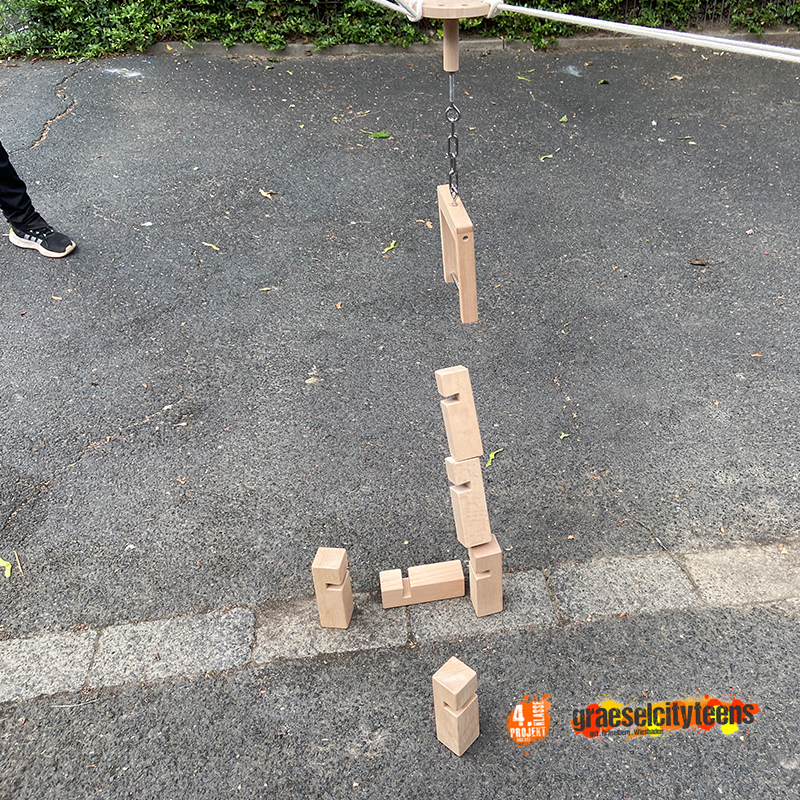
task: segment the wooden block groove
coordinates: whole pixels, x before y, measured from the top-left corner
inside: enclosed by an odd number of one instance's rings
[[[477,676],[474,670],[453,656],[434,675],[432,679],[437,739],[459,756],[463,754],[479,735],[479,714],[477,692]]]
[[[502,551],[496,538],[492,533],[490,542],[469,548],[469,563],[468,568],[470,580],[470,598],[477,616],[481,617],[503,611],[502,564]]]
[[[449,456],[445,461],[448,479],[453,484],[449,487],[458,541],[467,548],[483,544],[491,541],[491,533],[480,462],[478,458],[458,462]]]
[[[469,373],[467,367],[459,366],[436,370],[435,375],[439,393],[445,397],[440,403],[451,457],[456,461],[465,461],[484,455]]]
[[[464,596],[465,592],[465,581],[461,560],[454,560],[434,564],[413,566],[408,569],[408,578],[403,578],[400,569],[386,570],[379,573],[382,602],[384,609]]]
[[[321,627],[348,628],[353,610],[353,602],[351,582],[346,551],[342,548],[328,548],[320,547],[312,564],[312,574]]]

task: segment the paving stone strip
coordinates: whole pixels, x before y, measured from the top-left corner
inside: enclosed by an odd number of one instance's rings
[[[477,619],[467,597],[431,604],[384,610],[376,594],[356,594],[354,616],[348,630],[320,629],[314,599],[301,599],[259,611],[242,607],[153,621],[116,625],[97,631],[53,633],[0,642],[0,702],[20,701],[63,692],[150,681],[183,675],[213,672],[249,665],[266,665],[282,659],[304,659],[322,655],[406,646],[411,641],[435,641],[590,620],[599,617],[702,607],[721,607],[800,598],[800,543],[800,539],[784,543],[672,555],[659,553],[647,556],[597,559],[587,563],[507,574],[504,579],[504,613]]]

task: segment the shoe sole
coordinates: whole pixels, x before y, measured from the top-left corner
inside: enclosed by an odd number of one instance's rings
[[[76,246],[76,242],[71,242],[70,246],[63,252],[58,253],[53,251],[47,250],[44,246],[32,241],[21,238],[12,229],[9,234],[9,239],[15,246],[26,249],[35,249],[42,255],[49,258],[61,258],[69,254],[75,250]]]

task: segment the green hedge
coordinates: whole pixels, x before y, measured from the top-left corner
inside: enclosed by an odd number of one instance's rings
[[[435,22],[425,20],[413,25],[402,15],[389,11],[365,0],[0,0],[0,56],[94,57],[141,50],[158,41],[175,40],[192,42],[216,39],[227,45],[237,42],[254,42],[276,50],[293,41],[312,42],[318,49],[338,44],[385,42],[402,46],[439,35]],[[574,14],[683,30],[699,20],[714,18],[718,3],[698,0],[642,0],[641,6],[634,0],[573,0],[569,2],[522,0],[518,3]],[[573,27],[512,14],[502,14],[493,20],[465,20],[462,27],[475,34],[529,40],[542,47],[557,37],[574,33]],[[728,4],[724,21],[737,28],[759,31],[766,25],[797,23],[800,19],[800,3],[734,0]]]

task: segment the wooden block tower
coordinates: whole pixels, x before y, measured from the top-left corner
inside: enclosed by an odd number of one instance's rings
[[[342,548],[333,548],[319,547],[312,565],[312,573],[321,627],[348,628],[353,610],[353,602],[351,582],[346,551]]]
[[[432,677],[437,739],[460,757],[479,736],[479,719],[476,672],[453,656]]]
[[[502,552],[495,536],[491,533],[479,458],[484,454],[469,375],[467,367],[458,366],[439,370],[435,374],[439,393],[444,396],[441,405],[450,454],[444,461],[450,484],[450,493],[458,540],[469,551],[470,597],[477,615],[484,616],[500,612],[503,608],[502,575]]]

